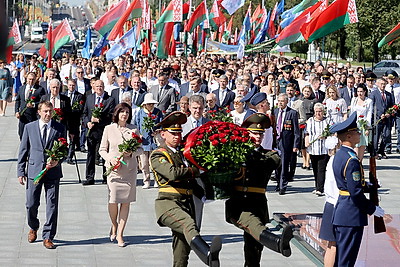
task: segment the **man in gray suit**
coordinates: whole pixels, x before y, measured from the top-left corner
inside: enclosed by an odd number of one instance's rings
[[[65,138],[65,130],[63,125],[51,119],[53,111],[53,107],[50,101],[40,102],[38,109],[40,119],[27,124],[23,133],[18,157],[17,168],[17,173],[20,185],[27,183],[26,188],[26,200],[27,218],[30,229],[28,236],[28,242],[33,243],[37,238],[37,231],[39,227],[39,221],[37,217],[42,187],[44,186],[46,199],[46,221],[43,227],[42,237],[44,246],[48,249],[54,249],[53,239],[56,233],[57,227],[59,185],[60,179],[63,175],[61,165],[58,161],[51,160],[47,162],[48,157],[44,152],[45,149],[51,149],[55,140],[57,140],[62,137]],[[34,178],[46,167],[48,171],[36,186],[33,182]]]
[[[340,97],[344,99],[346,103],[347,106],[350,107],[352,97],[356,96],[355,95],[355,87],[354,89],[355,82],[355,78],[351,76],[347,78],[347,86],[345,87],[340,88],[339,91]]]
[[[168,85],[168,75],[164,73],[160,73],[158,77],[158,79],[159,85],[154,86],[150,88],[149,92],[152,93],[158,103],[156,107],[162,111],[165,111],[166,115],[174,111],[176,111],[177,107],[176,103],[177,101],[177,94],[176,90],[172,87]]]
[[[203,114],[205,106],[205,101],[203,97],[199,95],[192,95],[189,100],[189,109],[191,114],[188,118],[186,123],[182,125],[182,136],[186,136],[191,130],[204,124],[211,120],[207,118],[203,117]],[[201,224],[204,204],[201,199],[197,196],[193,194],[193,200],[195,208],[196,224],[200,230]],[[204,183],[202,182],[200,178],[196,178],[197,183],[204,189],[205,187]]]

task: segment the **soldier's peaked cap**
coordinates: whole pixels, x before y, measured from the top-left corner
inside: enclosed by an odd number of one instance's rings
[[[340,123],[334,124],[334,125],[330,127],[330,132],[333,133],[342,133],[356,130],[358,129],[357,124],[357,112],[354,112],[353,114],[349,116],[349,118],[344,121]]]
[[[173,112],[164,118],[161,122],[157,124],[157,126],[161,126],[163,130],[165,130],[171,132],[182,132],[182,124],[186,123],[187,119],[187,117],[184,113],[179,111],[174,111],[176,112]]]
[[[262,113],[255,113],[251,115],[242,123],[241,127],[246,128],[250,131],[261,132],[265,132],[263,131],[271,126],[271,122],[269,117],[266,115]]]

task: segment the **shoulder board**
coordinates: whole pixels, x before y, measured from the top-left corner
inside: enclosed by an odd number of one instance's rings
[[[356,154],[354,154],[356,153],[352,151],[348,151],[348,154],[351,158],[359,160],[358,159],[358,158]]]
[[[167,149],[163,148],[158,148],[153,151],[155,152],[168,152]]]

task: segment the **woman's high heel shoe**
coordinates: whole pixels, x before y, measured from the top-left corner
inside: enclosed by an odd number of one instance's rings
[[[112,241],[113,243],[116,239],[116,235],[113,235],[112,232],[112,226],[110,230],[110,235],[109,235],[111,243]]]
[[[121,248],[126,246],[128,244],[122,240],[121,241],[117,239],[118,245],[118,247],[122,247]]]

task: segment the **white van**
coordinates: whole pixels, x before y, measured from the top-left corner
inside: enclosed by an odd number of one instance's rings
[[[30,36],[31,42],[42,42],[44,38],[43,34],[43,30],[42,27],[32,27],[31,34],[31,38]]]

